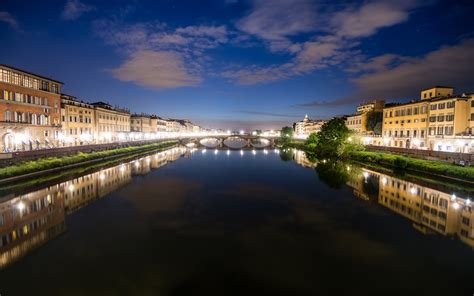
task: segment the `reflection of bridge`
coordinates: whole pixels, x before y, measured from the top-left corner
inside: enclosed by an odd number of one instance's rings
[[[209,136],[195,137],[183,139],[182,138],[181,143],[188,146],[198,147],[213,148],[243,149],[249,148],[258,149],[270,148],[274,147],[274,139],[261,136],[247,135],[213,135]]]

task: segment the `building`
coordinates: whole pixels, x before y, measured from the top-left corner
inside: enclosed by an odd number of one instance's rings
[[[95,144],[95,139],[94,135],[96,135],[95,126],[95,113],[94,106],[88,103],[79,100],[72,96],[61,94],[61,118],[62,132],[59,138],[62,146],[70,145],[73,146],[88,144]]]
[[[326,121],[322,120],[310,120],[306,114],[304,118],[302,121],[296,122],[293,125],[295,136],[301,138],[305,138],[309,136],[309,135],[313,133],[317,133],[320,131],[321,127]]]
[[[450,87],[435,86],[421,91],[421,99],[418,101],[413,101],[408,103],[392,105],[384,108],[383,119],[383,145],[395,147],[418,149],[427,149],[439,151],[462,152],[474,152],[474,139],[473,135],[474,129],[474,106],[472,94],[453,95],[454,89]]]
[[[131,120],[130,129],[131,132],[150,133],[152,129],[152,123],[151,116],[144,114],[132,114],[130,120]]]
[[[62,82],[12,67],[4,65],[0,65],[0,151],[5,152],[31,150],[55,147],[58,145],[58,141],[61,129],[60,124],[60,97]]]
[[[363,135],[373,135],[376,133],[372,130],[367,130],[367,121],[368,115],[372,112],[382,112],[385,105],[385,101],[381,100],[374,100],[367,103],[360,104],[356,110],[356,114],[348,116],[346,120],[346,126],[351,130],[356,133]]]
[[[95,109],[95,122],[96,124],[95,129],[96,133],[95,137],[99,143],[118,141],[127,140],[129,135],[130,129],[130,112],[127,110],[113,107],[109,104],[104,102],[97,102],[92,104]]]

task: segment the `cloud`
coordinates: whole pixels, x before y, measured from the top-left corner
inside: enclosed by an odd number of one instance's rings
[[[471,88],[474,83],[474,77],[472,74],[472,65],[474,65],[474,39],[467,39],[458,44],[450,46],[445,46],[417,58],[407,57],[398,57],[403,61],[393,66],[375,68],[370,72],[351,80],[359,88],[355,95],[360,98],[381,97],[389,98],[398,97],[412,97],[418,94],[421,89],[434,85],[450,85],[454,87],[465,88]],[[376,57],[373,61],[381,57]]]
[[[342,8],[337,6],[334,11],[327,11],[326,6],[303,0],[293,1],[280,0],[276,1],[264,0],[256,0],[254,10],[237,24],[239,29],[263,39],[267,44],[270,51],[283,51],[289,54],[291,58],[286,63],[264,66],[252,65],[243,69],[229,69],[223,72],[222,76],[240,84],[249,85],[261,83],[265,83],[311,73],[319,69],[323,69],[329,66],[336,66],[344,64],[348,60],[361,60],[360,53],[357,49],[361,39],[375,34],[382,28],[392,26],[407,20],[412,10],[423,4],[417,0],[383,1],[374,1]],[[306,35],[315,31],[314,35],[305,41],[294,41],[294,39],[299,40]]]
[[[185,68],[183,61],[180,55],[171,51],[137,51],[122,65],[116,69],[112,70],[113,75],[118,79],[124,81],[131,81],[139,85],[159,89],[173,88],[198,85],[202,80],[198,75],[189,73]]]
[[[150,22],[126,24],[113,20],[103,19],[94,22],[94,32],[108,44],[114,46],[121,52],[130,58],[120,69],[124,68],[127,74],[115,75],[123,80],[134,81],[138,84],[151,87],[157,89],[197,85],[202,81],[201,73],[209,62],[209,58],[204,52],[229,42],[229,33],[226,26],[210,26],[202,25],[172,28],[161,22]],[[154,73],[151,79],[139,74],[131,66],[135,67],[138,62],[141,68],[148,67],[145,73]],[[162,59],[168,57],[172,60],[163,65]],[[154,80],[159,77],[165,80],[162,84]],[[146,60],[150,60],[152,64],[148,65]],[[162,69],[167,68],[169,75]]]
[[[292,42],[287,38],[302,33],[313,32],[318,19],[315,10],[313,1],[307,0],[254,0],[254,9],[246,16],[237,23],[237,28],[249,34],[254,35],[262,39],[267,41],[272,51],[277,51],[285,49],[291,46]]]
[[[4,22],[11,26],[14,29],[19,30],[19,25],[16,19],[8,12],[4,11],[0,11],[0,22]]]
[[[68,0],[65,5],[63,10],[61,14],[61,18],[64,20],[75,20],[85,13],[95,10],[96,8],[93,6],[85,4],[78,0]]]

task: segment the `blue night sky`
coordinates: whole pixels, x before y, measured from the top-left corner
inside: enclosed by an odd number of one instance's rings
[[[437,84],[454,86],[457,93],[474,91],[474,1],[418,1],[414,0],[374,1],[247,0],[129,1],[60,0],[50,1],[18,1],[0,0],[0,62],[65,82],[63,92],[87,101],[103,100],[139,112],[154,113],[163,117],[186,118],[208,127],[241,129],[256,128],[278,128],[300,119],[306,114],[313,118],[327,119],[335,115],[350,114],[359,102],[379,97],[390,101],[418,98],[420,89]]]

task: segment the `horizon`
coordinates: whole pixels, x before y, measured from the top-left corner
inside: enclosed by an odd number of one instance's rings
[[[383,99],[388,103],[418,99],[420,90],[435,85],[448,85],[454,87],[455,93],[472,92],[474,79],[470,74],[474,59],[474,25],[470,20],[474,4],[467,1],[364,1],[342,2],[330,6],[318,1],[225,0],[164,2],[136,1],[131,5],[122,0],[113,4],[87,0],[50,1],[29,4],[26,10],[21,3],[6,0],[0,9],[0,32],[5,45],[0,48],[0,63],[64,82],[63,92],[86,102],[104,101],[136,113],[155,114],[160,117],[186,119],[207,128],[240,130],[279,129],[302,119],[306,114],[313,119],[325,119],[353,113],[356,105],[374,99]]]

